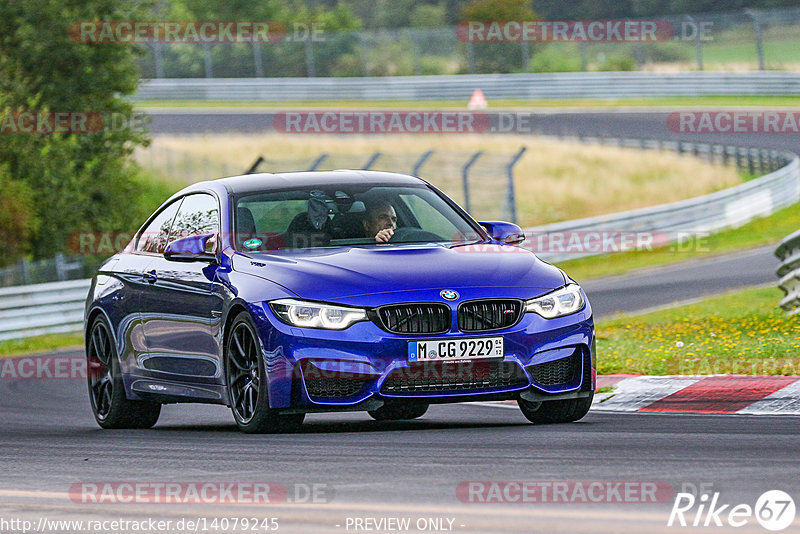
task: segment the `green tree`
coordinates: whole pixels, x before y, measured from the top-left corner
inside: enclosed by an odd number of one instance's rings
[[[446,25],[446,12],[444,6],[423,4],[414,7],[409,18],[410,25],[414,27],[440,27]]]
[[[529,51],[535,48],[533,43],[474,42],[473,47],[476,72],[483,73],[510,72],[524,70],[528,66],[523,64],[523,46],[527,46]],[[463,8],[461,14],[464,21],[516,21],[537,20],[536,13],[531,9],[529,0],[470,0]]]
[[[20,181],[9,179],[5,166],[0,169],[0,189],[2,193],[0,197],[0,266],[8,265],[28,253],[30,245],[30,237],[39,224],[33,209],[33,196],[26,184]]]
[[[147,142],[143,132],[137,131],[128,120],[132,115],[132,105],[123,97],[136,91],[139,76],[134,61],[138,50],[131,45],[119,43],[89,44],[72,40],[68,31],[71,23],[78,21],[129,20],[143,15],[139,3],[128,0],[26,0],[26,2],[0,2],[0,113],[6,118],[23,111],[99,113],[107,118],[114,114],[117,124],[113,128],[107,123],[97,133],[0,133],[0,161],[4,162],[8,180],[20,183],[19,191],[27,190],[32,217],[38,224],[16,229],[16,256],[29,250],[36,258],[48,258],[65,248],[69,234],[82,231],[127,231],[141,218],[142,206],[138,201],[136,167],[129,162],[134,147]],[[7,256],[2,259],[7,262],[17,258]]]

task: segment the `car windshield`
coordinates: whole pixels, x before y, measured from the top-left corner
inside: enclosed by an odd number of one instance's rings
[[[237,198],[234,221],[236,247],[240,250],[253,251],[344,246],[391,245],[414,243],[438,243],[447,244],[473,242],[480,239],[480,234],[467,220],[431,189],[422,184],[418,186],[362,185],[314,186],[290,190],[253,193]]]

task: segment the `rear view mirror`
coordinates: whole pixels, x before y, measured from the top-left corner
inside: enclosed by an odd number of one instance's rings
[[[511,245],[517,245],[522,243],[525,239],[525,235],[519,226],[512,223],[500,221],[484,221],[478,223],[484,227],[493,239]]]
[[[216,249],[217,247],[217,234],[204,234],[178,239],[170,243],[165,249],[164,256],[167,260],[189,262],[198,261],[210,263],[217,263]]]

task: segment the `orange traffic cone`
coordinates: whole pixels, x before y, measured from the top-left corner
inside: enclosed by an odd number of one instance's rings
[[[475,89],[469,101],[468,105],[468,109],[486,109],[488,105],[485,97],[481,89]]]

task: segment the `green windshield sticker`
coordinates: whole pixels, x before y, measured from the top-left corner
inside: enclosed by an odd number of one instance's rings
[[[253,238],[247,240],[243,242],[243,246],[246,248],[250,249],[254,249],[259,248],[262,244],[262,240],[261,240],[257,238]]]

